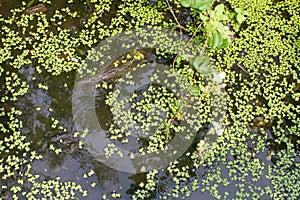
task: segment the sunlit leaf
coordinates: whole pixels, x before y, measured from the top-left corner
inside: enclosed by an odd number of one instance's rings
[[[220,49],[224,48],[228,46],[229,42],[228,38],[223,38],[222,43],[219,43],[218,48]]]
[[[213,0],[194,0],[192,4],[191,3],[191,7],[199,10],[202,11],[210,9],[212,6],[212,4]]]
[[[213,34],[216,30],[213,24],[211,23],[209,23],[205,28],[206,32],[209,34]]]
[[[218,16],[224,15],[223,14],[225,10],[224,8],[224,4],[220,4],[216,6],[214,10],[215,11],[215,15]]]
[[[185,7],[190,7],[198,10],[203,11],[210,9],[212,6],[212,4],[213,0],[180,0],[181,5]]]
[[[218,47],[219,43],[223,41],[219,41],[222,40],[222,36],[220,36],[219,32],[215,31],[211,37],[209,41],[210,45],[210,47],[214,49]]]
[[[225,30],[224,26],[221,22],[217,21],[212,21],[212,25],[214,26],[215,30],[217,30],[221,32]]]
[[[237,14],[236,19],[239,24],[243,23],[246,19],[246,17],[241,14]]]
[[[191,1],[192,0],[180,0],[181,5],[185,7],[190,7]]]
[[[245,11],[240,8],[236,8],[235,10],[236,14],[237,12],[236,19],[239,24],[243,23],[246,19],[246,15],[248,14],[247,11]]]

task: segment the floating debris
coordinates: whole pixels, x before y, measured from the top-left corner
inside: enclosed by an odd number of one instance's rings
[[[47,10],[47,8],[45,4],[41,3],[39,4],[38,4],[27,9],[26,9],[24,13],[30,15],[34,15],[41,12],[46,12]]]

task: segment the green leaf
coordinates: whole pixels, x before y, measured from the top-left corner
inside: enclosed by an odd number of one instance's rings
[[[246,17],[245,16],[241,14],[237,14],[236,19],[239,24],[242,24],[246,19]]]
[[[214,49],[220,49],[224,48],[228,46],[229,42],[228,38],[223,36],[219,31],[216,31],[212,36],[209,41],[210,47]]]
[[[210,66],[210,58],[207,56],[197,56],[194,61],[193,64],[194,68],[200,73],[203,74],[211,73],[212,71],[212,70]]]
[[[185,7],[190,7],[198,10],[203,11],[210,9],[212,6],[212,4],[213,0],[179,0],[182,6]]]
[[[223,38],[222,44],[221,42],[218,46],[219,49],[222,49],[228,46],[229,42],[228,38]]]
[[[213,0],[193,0],[191,4],[190,5],[191,8],[197,9],[201,11],[204,11],[209,9],[213,6],[212,5]]]
[[[223,14],[219,16],[218,15],[218,19],[221,21],[222,19],[224,21],[229,20],[228,16],[224,14]]]
[[[236,8],[235,11],[237,13],[236,18],[237,22],[240,24],[246,20],[246,17],[244,17],[248,14],[247,11],[245,11],[240,8]]]
[[[223,13],[225,12],[224,4],[220,4],[218,5],[217,5],[211,15],[212,18],[216,21],[223,21],[221,20],[225,21],[229,19],[227,15]]]
[[[195,96],[201,95],[200,94],[201,92],[198,86],[192,85],[191,84],[189,91],[191,92],[189,93]]]
[[[215,11],[215,15],[218,16],[224,15],[223,14],[225,10],[224,8],[224,4],[220,4],[216,6],[214,10]]]
[[[215,30],[219,30],[217,31],[221,32],[225,30],[224,26],[221,22],[217,21],[212,21],[212,25],[214,26]]]
[[[213,24],[211,23],[207,24],[207,26],[205,28],[206,32],[209,34],[213,34],[216,30]]]
[[[220,38],[220,35],[218,31],[215,31],[211,37],[209,41],[210,47],[214,49],[218,47],[219,44],[221,39],[222,39],[222,35]]]
[[[197,68],[203,63],[206,58],[206,56],[199,56],[195,57],[195,59],[193,63],[193,65],[196,69]]]
[[[183,7],[190,7],[191,1],[192,0],[179,0],[179,1]]]
[[[170,104],[171,108],[174,110],[178,110],[179,109],[181,105],[181,101],[180,100],[176,100],[173,104]]]

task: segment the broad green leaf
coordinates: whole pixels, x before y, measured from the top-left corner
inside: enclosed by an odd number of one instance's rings
[[[218,46],[219,49],[222,49],[228,46],[229,42],[229,39],[227,38],[223,38],[222,43],[221,42]]]
[[[192,0],[179,0],[182,6],[185,7],[190,7],[191,1]]]
[[[196,68],[198,68],[203,62],[206,58],[205,57],[207,56],[198,56],[196,57],[195,58],[195,59],[193,63],[193,66]]]
[[[209,9],[213,6],[212,5],[213,0],[191,0],[191,2],[190,7],[196,9],[201,10],[199,11],[204,11]]]
[[[237,8],[234,10],[238,13],[242,13],[244,11],[240,8]]]
[[[206,32],[209,34],[213,34],[216,30],[213,24],[211,23],[207,24],[207,26],[205,28]]]
[[[215,29],[215,30],[219,30],[217,31],[221,32],[225,30],[224,26],[221,22],[217,21],[213,21],[211,22]]]
[[[221,38],[220,38],[218,33],[220,32],[215,31],[211,37],[209,41],[210,45],[210,47],[214,49],[218,47],[219,43]]]
[[[212,19],[213,17],[215,21],[217,21],[228,20],[228,16],[225,14],[224,13],[225,9],[224,8],[224,4],[221,4],[217,5],[212,13]]]
[[[210,58],[207,56],[197,56],[194,61],[193,64],[194,68],[200,73],[203,74],[211,73],[212,71],[212,70],[210,66]]]
[[[223,15],[223,14],[225,10],[224,8],[224,4],[220,4],[216,6],[214,10],[215,12],[215,14],[217,17]]]
[[[202,67],[198,69],[198,72],[201,74],[208,74],[212,73],[212,69],[209,65],[206,65],[202,66]]]
[[[225,21],[229,19],[227,15],[223,14],[219,16],[218,15],[218,20],[220,20],[221,22],[221,20]]]
[[[210,47],[214,49],[216,48],[219,49],[225,48],[229,44],[228,37],[224,37],[223,34],[218,31],[216,31],[212,36],[209,41]]]
[[[235,11],[237,13],[236,18],[237,22],[240,24],[246,20],[245,14],[246,16],[248,14],[247,11],[245,11],[240,8],[236,8]]]
[[[243,15],[247,15],[248,14],[247,11],[240,9],[242,8],[237,8],[235,9],[236,13],[238,13]]]

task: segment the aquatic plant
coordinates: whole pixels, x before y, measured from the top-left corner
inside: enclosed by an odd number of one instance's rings
[[[121,6],[116,16],[112,19],[109,27],[104,24],[101,19],[104,11],[109,12],[111,6],[111,1],[88,1],[89,6],[94,7],[94,11],[86,18],[79,15],[83,12],[77,12],[72,5],[75,2],[70,1],[68,7],[53,10],[51,1],[39,1],[48,8],[46,12],[35,12],[29,13],[25,10],[32,6],[32,2],[28,3],[24,2],[17,8],[12,9],[9,16],[1,16],[0,20],[1,24],[0,33],[2,42],[1,47],[0,65],[1,87],[1,121],[0,125],[1,131],[1,162],[0,166],[1,182],[1,198],[19,198],[24,197],[28,199],[35,199],[39,197],[58,199],[62,198],[69,199],[79,195],[86,196],[87,192],[77,183],[69,181],[61,181],[59,177],[54,180],[46,180],[34,171],[32,165],[34,161],[43,159],[39,153],[33,150],[32,143],[22,131],[24,120],[21,115],[25,114],[14,106],[19,99],[36,86],[27,84],[39,81],[39,74],[47,73],[51,76],[61,76],[61,74],[79,69],[82,58],[91,46],[99,41],[98,40],[116,33],[123,29],[123,24],[118,23],[120,19],[125,22],[126,27],[139,26],[138,23],[145,24],[154,24],[160,22],[162,18],[157,10],[150,7],[145,8],[141,6],[143,2],[128,2],[126,7]],[[124,21],[122,13],[130,11],[136,6],[139,7],[139,12],[135,12],[135,16],[139,21]],[[50,116],[52,129],[66,131],[65,127],[61,126],[59,119]],[[33,66],[34,70],[31,76],[27,78],[23,77],[20,72],[28,66]],[[50,144],[48,149],[58,154],[63,153],[59,146]],[[47,91],[49,86],[42,81],[37,83],[37,87],[42,90]],[[83,25],[73,29],[72,22],[80,22],[86,20]],[[36,108],[36,112],[43,112],[40,106]],[[49,112],[53,111],[50,106]],[[140,17],[146,14],[149,16]],[[79,147],[83,145],[79,142]],[[51,12],[50,16],[46,14]]]
[[[205,124],[212,121],[206,116],[210,111],[210,97],[203,76],[210,73],[205,64],[208,60],[216,65],[216,70],[221,72],[226,84],[227,115],[226,128],[218,138],[218,142],[212,144],[202,139],[201,133],[196,143],[179,159],[172,162],[165,169],[147,171],[143,180],[139,179],[132,186],[135,190],[129,190],[132,199],[160,198],[160,199],[189,197],[195,190],[208,191],[216,199],[299,199],[299,128],[299,53],[299,3],[293,0],[281,1],[270,0],[252,1],[227,0],[224,5],[219,1],[173,1],[170,6],[165,1],[158,0],[156,6],[145,0],[108,1],[93,0],[82,2],[79,7],[76,1],[69,0],[65,7],[52,5],[51,0],[38,1],[47,7],[47,11],[28,15],[25,10],[34,5],[24,2],[11,10],[9,14],[0,17],[1,28],[0,69],[1,94],[0,105],[0,184],[1,198],[20,199],[18,198],[34,199],[41,198],[62,199],[83,198],[88,195],[88,189],[99,187],[93,178],[98,173],[86,168],[82,176],[89,184],[80,185],[79,181],[46,178],[34,169],[33,162],[45,159],[34,145],[29,133],[23,132],[27,114],[19,101],[32,91],[38,89],[43,94],[47,94],[54,88],[42,79],[46,77],[65,79],[64,73],[70,75],[75,72],[82,72],[86,69],[82,61],[88,54],[93,60],[93,47],[101,40],[125,30],[150,25],[179,28],[191,36],[202,45],[207,44],[201,54],[196,54],[191,57],[177,56],[172,66],[180,76],[184,76],[189,86],[187,90],[196,97],[198,106],[194,108],[200,112],[198,119],[193,119],[199,129],[212,134],[218,134],[217,128],[206,129]],[[150,109],[162,105],[161,109],[167,110],[172,123],[163,123],[174,130],[178,129],[177,122],[186,117],[182,111],[184,99],[174,97],[166,88],[149,86],[146,93],[137,94],[129,98],[130,102],[115,101],[118,90],[108,94],[107,101],[116,117],[125,117],[128,123],[133,119],[135,123],[140,122],[143,129],[149,128],[149,121],[160,115],[149,115]],[[55,116],[52,106],[46,106],[49,113],[47,117],[49,129],[62,135],[69,134],[73,136],[74,141],[58,139],[45,144],[46,152],[55,159],[62,157],[68,153],[66,146],[74,144],[81,152],[84,145],[80,139],[88,135],[88,130],[77,132],[67,129],[59,116]],[[173,133],[159,131],[148,144],[148,148],[140,148],[143,153],[165,148],[167,141],[172,139]],[[115,141],[130,142],[123,135],[119,135],[123,130],[115,124],[110,130],[110,138]],[[103,199],[122,198],[123,187],[101,195]],[[137,118],[129,114],[116,111],[127,103],[131,103],[131,112],[142,113]],[[184,11],[190,13],[188,22],[176,21],[170,10],[171,6],[175,17]],[[157,56],[163,59],[173,58],[170,52],[157,52]],[[29,65],[33,72],[26,78],[22,73]],[[46,107],[42,104],[35,108],[35,113],[42,113]],[[73,86],[63,83],[62,88],[69,89]],[[131,84],[130,72],[125,82]],[[89,12],[76,8],[85,6]],[[111,156],[112,151],[107,148],[107,156]],[[109,84],[100,86],[109,90]],[[158,96],[166,99],[157,99],[151,99]],[[139,131],[139,127],[132,132]]]

